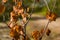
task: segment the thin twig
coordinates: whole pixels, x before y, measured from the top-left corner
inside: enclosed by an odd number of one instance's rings
[[[54,3],[52,10],[52,12],[53,12],[56,5],[57,0],[55,0]]]
[[[39,40],[43,39],[42,38],[45,34],[47,29],[50,22],[50,19],[45,27],[43,32],[39,38]]]
[[[26,40],[26,27],[29,22],[29,20],[30,20],[32,15],[33,9],[35,7],[35,0],[34,0],[34,7],[32,9],[31,14],[30,12],[30,17],[24,25],[25,32],[24,30],[25,34],[25,37],[24,35],[25,40]]]
[[[46,6],[48,10],[49,12],[50,10],[50,9],[46,0],[44,0]]]
[[[45,27],[43,32],[39,38],[39,40],[41,40],[44,35],[45,34],[47,29],[50,22],[50,19]],[[44,0],[45,3],[47,7],[48,11],[50,11],[48,4],[46,0]]]
[[[25,40],[26,40],[26,27],[30,20],[32,15],[32,11],[30,14],[30,17],[24,25],[24,29],[25,37],[24,35]]]

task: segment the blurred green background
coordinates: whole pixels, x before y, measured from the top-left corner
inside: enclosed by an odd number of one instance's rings
[[[37,14],[45,16],[47,11],[47,8],[43,0],[37,0],[39,1],[35,0],[23,0],[23,7],[26,9],[28,7],[31,9],[32,9],[33,6],[34,9],[33,14],[36,14],[37,16]],[[3,15],[5,15],[5,19],[7,20],[4,21],[9,20],[10,16],[10,12],[12,11],[12,6],[13,8],[14,2],[12,0],[8,0],[8,2],[4,4],[6,8],[6,9],[2,15],[0,15],[0,23],[3,19]],[[52,8],[53,10],[54,13],[55,12],[59,17],[60,15],[60,0],[56,0],[56,2],[55,7],[52,5],[54,5],[55,1],[55,0],[46,0],[51,11],[52,11]],[[1,0],[0,0],[0,4],[1,2]],[[31,12],[32,10],[29,11]],[[53,9],[54,8],[53,7],[55,8]]]

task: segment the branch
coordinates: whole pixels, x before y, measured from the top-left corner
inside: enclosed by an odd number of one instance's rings
[[[39,38],[39,40],[43,39],[42,38],[45,34],[47,29],[50,22],[50,19],[45,27],[43,32]]]

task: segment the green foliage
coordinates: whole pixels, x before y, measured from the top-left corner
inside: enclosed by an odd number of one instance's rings
[[[56,2],[55,7],[54,6],[55,1],[55,0],[50,0],[49,5],[49,7],[51,10],[53,9],[53,12],[55,12],[59,17],[60,15],[60,0],[56,0]],[[53,8],[53,6],[54,8],[54,10]]]
[[[56,14],[57,12],[60,17],[60,0],[57,0],[57,1],[55,10]]]

